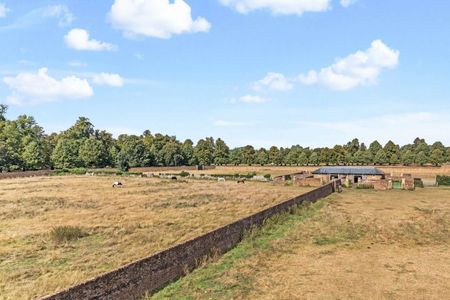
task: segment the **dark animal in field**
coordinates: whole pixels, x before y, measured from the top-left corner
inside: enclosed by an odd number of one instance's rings
[[[176,176],[172,176],[171,179],[172,181],[176,181],[177,179],[177,177]]]
[[[239,183],[245,184],[245,179],[240,179],[236,181],[238,182],[236,183],[241,184]]]
[[[115,182],[114,182],[112,186],[114,188],[119,188],[123,186],[123,184],[119,181]]]

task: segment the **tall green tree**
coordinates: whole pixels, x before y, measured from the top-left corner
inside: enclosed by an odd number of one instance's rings
[[[194,159],[194,148],[192,140],[188,139],[186,139],[183,143],[181,147],[182,154],[184,158],[184,163],[187,165],[195,165],[196,163]]]
[[[401,156],[401,160],[402,164],[407,165],[407,166],[413,164],[415,161],[415,155],[412,150],[406,149],[408,150],[403,151]]]
[[[213,158],[214,164],[219,165],[226,165],[229,161],[230,150],[226,143],[220,138],[218,138],[215,143],[215,147],[213,155]]]
[[[431,153],[430,158],[430,162],[435,165],[438,166],[444,163],[445,161],[444,151],[443,150],[439,148],[435,148]]]
[[[255,162],[255,155],[256,153],[254,147],[250,145],[246,145],[248,146],[243,147],[241,152],[242,162],[243,163],[250,165],[254,164]]]
[[[308,165],[309,162],[307,153],[306,151],[302,151],[299,156],[297,162],[299,165],[303,166]]]
[[[268,153],[269,157],[269,163],[277,165],[279,165],[281,164],[280,157],[280,150],[275,146],[271,146]]]
[[[383,148],[381,144],[376,140],[374,141],[369,145],[369,149],[368,149],[372,155],[373,158],[374,156],[374,159],[379,150],[381,150]]]
[[[320,158],[317,152],[312,152],[311,156],[310,154],[309,162],[314,165],[319,165],[320,163]]]
[[[196,161],[197,161],[199,165],[210,165],[213,163],[214,153],[214,142],[212,138],[207,138],[203,139],[200,139],[194,149],[194,157]]]
[[[109,162],[109,154],[105,146],[102,141],[93,137],[91,138],[83,139],[80,146],[79,151],[79,158],[83,163],[85,167],[105,167]]]
[[[259,148],[261,149],[257,150],[256,155],[255,162],[263,166],[267,164],[269,161],[269,156],[268,151],[264,148]]]
[[[162,154],[164,165],[169,166],[179,166],[184,160],[184,158],[182,154],[182,149],[180,144],[175,141],[172,141],[165,144],[162,149]]]
[[[57,169],[70,168],[82,167],[84,165],[83,161],[79,157],[79,151],[81,140],[70,139],[64,138],[60,138],[52,154],[51,158],[54,165]]]
[[[427,163],[428,163],[428,158],[425,152],[424,151],[420,151],[416,156],[415,159],[415,163],[420,165],[422,166]]]
[[[374,163],[376,164],[383,165],[388,163],[389,161],[389,160],[386,153],[383,149],[379,149],[374,158]]]

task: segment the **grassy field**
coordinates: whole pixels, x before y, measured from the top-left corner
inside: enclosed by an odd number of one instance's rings
[[[290,198],[303,193],[311,189],[288,186],[279,186],[268,183],[249,183],[239,185],[234,182],[198,181],[174,181],[146,178],[120,178],[125,185],[120,190],[111,187],[115,177],[63,176],[59,177],[42,177],[2,180],[0,191],[0,299],[29,299],[54,292],[135,260],[152,254]]]
[[[320,167],[306,166],[256,166],[258,165],[250,166],[243,165],[239,166],[217,166],[215,169],[199,171],[189,171],[190,173],[203,174],[245,174],[254,172],[259,175],[270,174],[274,176],[281,175],[290,174],[302,171],[312,171],[317,169]],[[426,178],[434,178],[438,175],[450,175],[450,165],[445,165],[440,167],[421,167],[413,166],[409,167],[401,166],[375,166],[387,174],[400,175],[403,173],[407,173],[411,174],[415,177]],[[177,172],[177,171],[160,168],[157,172],[153,167],[152,172],[156,173],[161,172]],[[132,171],[146,171],[146,168],[136,168]]]
[[[414,192],[402,191],[345,190],[340,194],[335,194],[310,206],[301,208],[293,214],[286,214],[270,221],[265,227],[250,234],[243,242],[219,259],[214,260],[147,299],[446,299],[450,293],[450,188],[445,188],[418,189]]]

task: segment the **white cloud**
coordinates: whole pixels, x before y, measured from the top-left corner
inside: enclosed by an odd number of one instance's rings
[[[9,11],[9,10],[6,6],[5,4],[1,3],[0,4],[0,18],[2,18],[6,17],[6,16]]]
[[[123,86],[124,82],[124,80],[120,75],[111,73],[103,73],[103,72],[98,74],[94,74],[92,79],[94,84],[101,85],[106,85],[114,87],[119,87]]]
[[[43,11],[43,16],[45,17],[49,17],[58,18],[59,20],[59,25],[62,26],[67,26],[71,24],[73,22],[74,18],[72,14],[69,10],[67,6],[63,5],[53,5],[46,7]]]
[[[312,70],[305,74],[301,74],[298,76],[298,80],[303,84],[306,85],[310,85],[315,84],[318,80],[317,72],[313,70]]]
[[[343,7],[347,7],[357,2],[359,0],[341,0],[340,3]]]
[[[199,17],[194,20],[191,14],[191,7],[183,0],[177,0],[173,1],[165,0],[115,0],[110,12],[110,19],[114,27],[123,30],[126,35],[131,36],[146,36],[167,39],[176,34],[199,32],[208,32],[211,26],[206,19]]]
[[[320,84],[332,89],[339,90],[348,90],[361,85],[368,85],[376,83],[382,70],[395,68],[398,64],[400,54],[398,50],[391,49],[380,40],[376,40],[371,43],[371,47],[365,51],[359,51],[344,58],[337,59],[335,63],[330,66],[317,71],[311,70],[307,75],[301,74],[298,78],[299,82],[307,85]]]
[[[111,44],[99,41],[94,39],[90,39],[89,32],[83,29],[76,28],[71,30],[70,30],[68,34],[64,37],[66,45],[71,48],[78,50],[93,51],[111,51],[115,49],[115,46]]]
[[[245,14],[249,13],[250,11],[262,9],[270,10],[273,14],[280,15],[301,15],[305,12],[321,12],[325,11],[329,9],[331,4],[331,0],[219,0],[223,5],[228,6],[233,8],[240,13]]]
[[[282,74],[278,73],[270,72],[262,79],[253,83],[252,85],[252,89],[256,91],[260,91],[267,88],[267,89],[277,91],[287,91],[292,90],[293,86],[289,79],[287,78]]]
[[[246,95],[239,98],[240,101],[246,103],[252,103],[254,104],[268,102],[269,100],[269,99],[256,95]]]
[[[3,82],[12,90],[12,94],[6,98],[7,102],[18,105],[29,104],[35,104],[44,102],[48,102],[66,99],[78,99],[87,98],[93,96],[93,90],[87,80],[72,76],[65,77],[59,80],[48,75],[48,71],[45,67],[38,70],[37,74],[24,72],[20,73],[15,77],[4,77]]]

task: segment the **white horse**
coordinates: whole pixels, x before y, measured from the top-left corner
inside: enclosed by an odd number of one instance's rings
[[[120,188],[124,185],[119,181],[117,181],[113,183],[112,187],[115,188]]]

